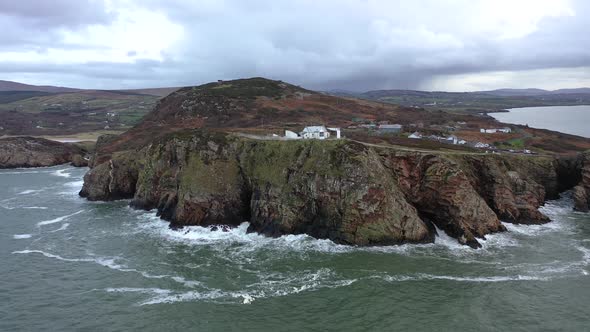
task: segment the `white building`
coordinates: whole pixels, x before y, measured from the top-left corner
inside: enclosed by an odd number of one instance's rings
[[[305,127],[301,133],[300,132],[300,136],[304,139],[326,139],[330,137],[330,133],[326,127],[322,125],[323,126],[313,126]]]
[[[499,132],[506,133],[510,133],[512,132],[511,128],[507,127],[506,128],[502,128],[498,129],[497,128],[485,129],[481,128],[480,131],[482,133],[495,133]]]
[[[298,134],[294,132],[289,130],[285,130],[285,137],[289,139],[299,139],[301,138]]]
[[[419,132],[416,132],[412,133],[412,134],[408,136],[408,138],[413,139],[422,139],[422,135]]]
[[[341,129],[339,128],[327,128],[328,130],[336,133],[336,139],[340,139],[341,137]]]

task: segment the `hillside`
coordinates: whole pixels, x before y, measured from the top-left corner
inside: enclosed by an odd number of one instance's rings
[[[64,87],[50,86],[41,86],[31,85],[15,82],[10,81],[0,80],[0,91],[33,91],[53,93],[72,92],[80,90],[78,89],[68,88]]]
[[[38,91],[0,91],[0,135],[63,135],[84,133],[102,130],[108,130],[120,132],[126,130],[136,124],[147,113],[151,111],[160,97],[151,95],[130,92],[114,91],[80,90],[73,92],[54,93]]]
[[[432,151],[461,151],[469,153],[481,153],[485,151],[461,145],[454,145],[426,139],[421,140],[409,139],[408,135],[417,130],[425,135],[446,136],[455,135],[459,138],[509,149],[531,149],[540,153],[576,153],[590,148],[590,140],[566,134],[515,126],[513,133],[481,134],[479,128],[495,128],[503,125],[489,117],[433,111],[412,107],[407,107],[347,97],[338,97],[310,91],[281,81],[274,81],[261,78],[253,78],[205,84],[200,86],[183,88],[160,100],[154,110],[145,116],[139,124],[117,137],[112,137],[101,147],[99,160],[107,159],[113,152],[140,148],[171,133],[180,133],[186,130],[207,129],[232,133],[268,136],[272,134],[282,136],[285,130],[301,131],[304,126],[319,124],[343,128],[343,134],[348,138],[367,143]],[[396,123],[404,126],[403,132],[397,134],[381,135],[374,130],[362,126],[378,123]]]
[[[431,110],[442,110],[451,112],[472,114],[477,113],[496,112],[511,108],[526,107],[555,106],[590,105],[590,89],[586,88],[568,89],[549,91],[538,89],[502,89],[490,91],[468,92],[455,92],[400,90],[378,90],[361,93],[355,93],[343,91],[331,91],[330,93],[337,96],[354,97],[408,106],[422,107]]]

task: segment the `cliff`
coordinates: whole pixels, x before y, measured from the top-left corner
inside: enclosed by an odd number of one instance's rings
[[[590,209],[590,151],[580,155],[577,161],[577,166],[580,174],[579,179],[578,185],[574,187],[573,191],[573,195],[575,207],[575,210],[582,212],[588,212]]]
[[[173,226],[194,225],[236,225],[245,221],[250,221],[250,230],[271,236],[287,234],[307,234],[345,244],[372,245],[433,242],[436,226],[466,245],[478,248],[479,240],[487,234],[506,230],[499,220],[517,223],[537,224],[550,221],[537,210],[547,197],[555,197],[560,190],[560,173],[566,174],[565,166],[553,157],[541,157],[475,154],[423,153],[371,146],[347,140],[329,141],[271,141],[251,140],[220,132],[201,130],[186,130],[161,137],[141,149],[116,152],[109,159],[99,163],[87,174],[80,195],[92,200],[132,199],[131,205],[138,208],[154,209]]]
[[[87,166],[87,162],[84,158],[87,152],[82,148],[72,144],[62,143],[41,138],[25,137],[11,137],[0,139],[0,168],[38,167],[52,166],[67,163],[71,163],[75,166]]]

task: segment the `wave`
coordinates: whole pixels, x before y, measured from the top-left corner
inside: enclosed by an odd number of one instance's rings
[[[95,263],[101,266],[114,270],[122,272],[130,272],[139,274],[148,279],[169,279],[188,287],[194,287],[201,284],[199,281],[187,280],[182,277],[167,275],[156,275],[143,271],[128,267],[120,263],[121,257],[97,257],[75,258],[68,258],[53,254],[40,250],[22,250],[20,251],[13,251],[12,254],[39,254],[49,258],[51,258],[67,262],[84,262]]]
[[[30,194],[37,193],[44,191],[44,189],[30,189],[28,190],[27,190],[17,193],[17,195],[26,195]]]
[[[65,172],[71,169],[60,169],[62,170],[58,170],[50,174],[57,176],[66,178],[70,178],[71,177],[71,173],[69,173]]]
[[[239,303],[246,304],[250,304],[259,299],[288,296],[308,291],[316,291],[322,289],[330,289],[349,286],[359,280],[356,279],[337,279],[337,276],[327,268],[324,268],[314,272],[305,271],[290,277],[280,274],[279,278],[274,274],[267,275],[259,282],[245,286],[243,290],[228,291],[220,289],[206,287],[201,290],[182,291],[160,294],[145,301],[140,303],[140,305],[149,305],[169,303],[198,301],[203,300],[221,300],[225,302],[235,303],[236,299]]]
[[[72,214],[59,217],[54,219],[42,221],[37,223],[37,226],[40,226],[52,224],[61,222],[71,217],[79,214],[85,212],[85,210],[81,210]]]
[[[30,234],[17,234],[13,235],[13,238],[16,239],[28,239],[32,237],[32,235]]]
[[[471,277],[453,276],[443,275],[421,274],[417,274],[415,275],[402,275],[390,276],[390,275],[374,277],[372,278],[378,278],[388,282],[424,281],[425,280],[444,280],[460,282],[481,283],[512,282],[517,281],[549,281],[553,279],[550,277],[525,275],[503,276],[491,276]]]
[[[22,209],[31,209],[46,210],[49,208],[47,207],[41,207],[34,206],[30,207],[22,207]]]
[[[57,229],[50,232],[51,233],[53,233],[65,230],[69,227],[70,224],[69,223],[65,223],[61,225],[61,227]]]
[[[79,180],[79,181],[68,182],[63,185],[67,187],[72,187],[80,189],[83,186],[84,182],[83,180]]]

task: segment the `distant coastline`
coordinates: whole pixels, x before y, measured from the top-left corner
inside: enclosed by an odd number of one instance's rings
[[[545,129],[590,138],[590,129],[587,125],[590,121],[590,105],[575,105],[573,106],[550,106],[536,107],[514,108],[506,110],[506,112],[493,112],[496,114],[490,116],[501,122],[520,125],[527,125],[534,128]]]

